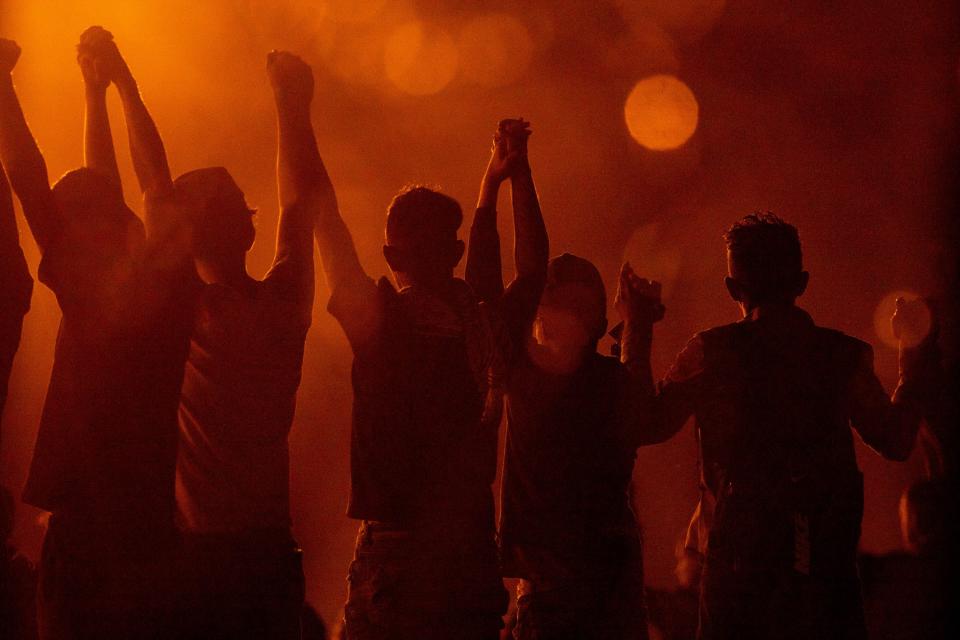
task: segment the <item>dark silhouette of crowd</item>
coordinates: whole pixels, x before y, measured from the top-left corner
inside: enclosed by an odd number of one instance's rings
[[[85,87],[84,164],[52,183],[12,82],[20,47],[0,38],[0,410],[33,284],[19,242],[12,193],[42,254],[37,278],[54,293],[62,313],[53,366],[23,501],[51,513],[37,567],[9,547],[15,500],[3,490],[0,633],[5,638],[320,638],[328,631],[305,599],[304,561],[291,524],[288,442],[314,300],[314,244],[331,293],[327,308],[340,324],[353,352],[349,517],[360,522],[338,638],[495,640],[502,632],[510,599],[503,578],[519,580],[510,631],[517,640],[691,638],[707,639],[944,637],[948,604],[941,586],[954,533],[952,422],[957,410],[941,367],[936,331],[919,328],[922,302],[899,300],[892,323],[900,342],[900,380],[891,397],[874,373],[871,345],[822,326],[796,304],[808,283],[798,229],[771,213],[753,213],[733,223],[724,236],[729,267],[725,286],[743,319],[693,335],[662,380],[655,380],[650,363],[654,327],[665,315],[660,286],[623,264],[612,306],[620,321],[611,330],[603,276],[587,257],[551,253],[528,150],[532,125],[519,117],[498,122],[466,245],[461,204],[431,187],[405,186],[386,207],[383,254],[390,277],[370,277],[360,262],[320,153],[310,116],[315,81],[310,65],[292,53],[273,50],[265,60],[277,114],[277,181],[280,212],[273,265],[262,280],[249,275],[245,259],[257,233],[242,189],[224,167],[197,168],[173,179],[160,133],[110,32],[95,26],[81,34],[77,58]],[[643,544],[629,492],[638,449],[671,439],[693,417],[702,495],[677,550],[677,589],[657,591],[644,587]],[[911,454],[922,425],[930,478],[907,488],[900,508],[907,552],[857,561],[864,495],[852,431],[880,456],[901,462]],[[142,221],[124,202],[106,98],[111,85],[119,93],[145,212]],[[516,269],[505,285],[497,220],[498,192],[509,182]],[[491,487],[502,464],[499,520]],[[609,331],[617,343],[612,356],[597,350]],[[505,415],[506,451],[498,462],[498,433]],[[466,254],[464,280],[453,274]]]

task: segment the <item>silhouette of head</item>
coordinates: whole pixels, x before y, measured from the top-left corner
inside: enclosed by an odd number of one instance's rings
[[[400,286],[418,284],[428,286],[440,284],[452,278],[454,269],[464,254],[464,243],[456,237],[463,218],[461,207],[453,198],[423,186],[413,186],[402,189],[389,204],[386,225],[386,243],[382,251]]]
[[[747,311],[757,306],[772,303],[793,303],[805,290],[809,275],[802,269],[802,250],[797,229],[770,212],[749,214],[731,226],[724,236],[727,245],[728,273],[725,282],[730,295]]]
[[[120,186],[109,177],[97,171],[87,168],[80,168],[68,172],[60,178],[52,188],[52,194],[66,226],[65,234],[84,257],[107,266],[111,265],[117,256],[127,254],[140,248],[145,240],[144,226],[139,218],[125,204]]]
[[[198,263],[222,264],[242,263],[255,238],[255,230],[252,217],[255,212],[247,206],[243,193],[227,170],[221,166],[194,170],[180,176],[173,182],[179,198],[190,213],[193,230],[193,253]]]
[[[565,253],[549,261],[546,285],[542,295],[535,326],[538,343],[551,346],[552,350],[570,353],[579,352],[591,346],[595,349],[597,341],[604,335],[607,325],[605,287],[600,273],[590,261],[580,257]]]

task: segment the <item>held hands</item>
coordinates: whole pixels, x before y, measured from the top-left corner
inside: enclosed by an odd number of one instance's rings
[[[634,326],[651,326],[664,317],[665,308],[661,301],[661,284],[656,281],[647,280],[636,275],[629,263],[624,263],[621,269],[615,304],[616,309],[626,324]]]
[[[312,68],[298,56],[289,52],[273,50],[267,55],[267,73],[278,104],[309,106],[313,96],[314,86],[314,80]]]
[[[111,33],[100,26],[92,26],[82,33],[77,48],[78,54],[77,58],[85,81],[92,88],[106,89],[110,82],[114,82],[120,88],[133,82],[133,77],[115,42]]]
[[[0,73],[9,74],[14,68],[20,56],[21,50],[18,44],[12,40],[0,38]]]
[[[506,179],[514,176],[516,172],[527,166],[527,140],[531,134],[530,123],[521,119],[507,119],[501,120],[495,133],[491,153],[491,157],[486,170],[485,181],[494,184],[499,184]]]

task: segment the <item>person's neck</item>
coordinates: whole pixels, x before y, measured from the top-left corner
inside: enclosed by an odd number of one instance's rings
[[[780,315],[792,312],[796,307],[795,299],[781,299],[755,303],[751,302],[745,303],[741,303],[741,309],[744,317],[752,316],[756,317],[770,315]]]
[[[412,277],[407,274],[399,272],[395,274],[396,283],[400,289],[412,287],[443,296],[450,288],[451,283],[454,278],[452,273],[434,277],[424,278],[416,278]]]

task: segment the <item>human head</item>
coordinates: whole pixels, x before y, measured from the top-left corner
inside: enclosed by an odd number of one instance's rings
[[[463,218],[461,207],[453,198],[423,186],[410,186],[403,189],[394,197],[388,208],[386,226],[386,243],[383,248],[384,257],[401,285],[418,284],[428,286],[439,284],[452,278],[454,269],[464,254],[464,243],[456,237]]]
[[[773,303],[792,304],[805,290],[809,277],[802,267],[802,250],[797,229],[770,212],[749,214],[730,227],[724,236],[727,247],[728,273],[725,283],[732,298],[738,302],[746,312],[759,305]]]
[[[227,170],[221,166],[194,170],[180,176],[173,182],[178,198],[190,214],[192,227],[192,245],[194,257],[199,266],[205,264],[216,266],[242,264],[256,236],[252,218],[255,211],[248,207],[243,193]]]
[[[599,272],[591,262],[580,257],[566,253],[549,260],[546,284],[542,295],[535,325],[537,341],[555,351],[572,354],[596,347],[597,342],[603,337],[607,327],[605,286]]]
[[[52,187],[53,198],[66,226],[66,234],[79,252],[92,263],[107,267],[112,266],[118,256],[127,255],[141,248],[145,239],[144,227],[140,219],[125,204],[120,186],[108,176],[97,171],[84,167],[67,172]]]

